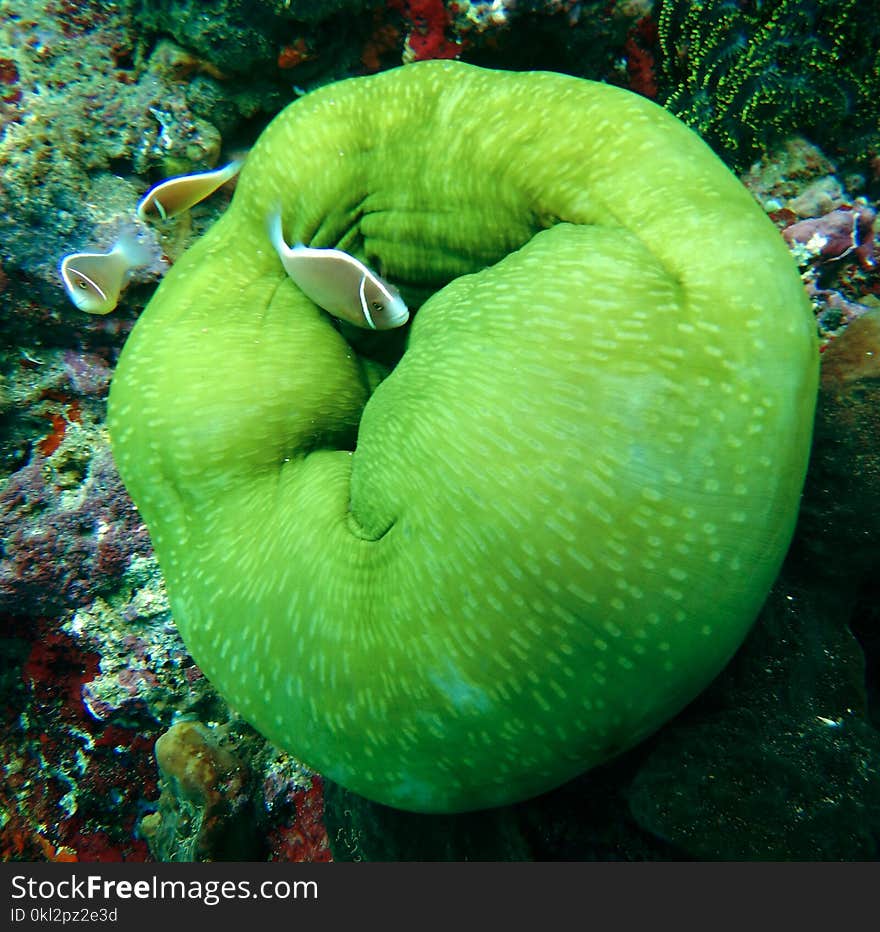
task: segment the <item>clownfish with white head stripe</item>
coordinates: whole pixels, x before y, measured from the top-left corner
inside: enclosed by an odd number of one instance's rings
[[[122,291],[127,284],[133,270],[150,262],[153,257],[152,251],[133,234],[125,231],[108,253],[86,252],[70,254],[62,259],[59,269],[62,281],[69,297],[78,309],[91,314],[106,315],[115,309]]]
[[[243,160],[239,159],[231,162],[222,168],[173,177],[158,183],[149,189],[137,206],[137,216],[141,221],[156,220],[168,220],[186,211],[208,197],[238,174],[243,164]]]
[[[281,214],[277,210],[270,216],[268,226],[270,239],[279,256],[288,275],[309,299],[335,317],[365,329],[380,330],[394,329],[406,323],[409,318],[408,308],[396,290],[356,258],[341,250],[329,248],[312,248],[299,243],[290,247],[284,239]]]

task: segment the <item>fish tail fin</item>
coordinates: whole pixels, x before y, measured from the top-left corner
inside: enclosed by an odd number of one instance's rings
[[[153,249],[138,236],[134,231],[124,230],[119,236],[111,252],[118,254],[125,262],[130,270],[149,265],[156,257]]]
[[[245,162],[245,158],[235,158],[225,166],[223,170],[223,183],[226,183],[238,175]]]

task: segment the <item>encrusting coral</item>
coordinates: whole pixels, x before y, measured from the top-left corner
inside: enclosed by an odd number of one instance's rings
[[[705,687],[740,645],[777,573],[793,529],[810,440],[818,362],[813,318],[789,251],[758,205],[697,136],[659,107],[628,92],[558,74],[492,72],[455,62],[429,62],[325,87],[290,106],[269,126],[248,157],[231,209],[170,271],[128,339],[111,388],[108,423],[120,472],[151,531],[178,625],[196,661],[225,697],[266,736],[344,786],[393,806],[423,811],[468,810],[527,798],[603,761],[651,733]],[[289,280],[269,243],[265,220],[279,204],[289,239],[347,250],[397,284],[416,312],[405,351],[391,374],[374,389],[375,368]],[[706,257],[705,230],[724,228],[727,238]]]

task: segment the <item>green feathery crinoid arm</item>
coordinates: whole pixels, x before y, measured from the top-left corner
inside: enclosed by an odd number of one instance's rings
[[[229,211],[172,269],[136,326],[122,354],[111,391],[109,422],[120,471],[148,525],[168,584],[174,615],[192,654],[226,699],[270,739],[344,786],[389,805],[420,811],[457,811],[502,804],[544,791],[635,744],[683,707],[717,674],[744,638],[779,568],[792,532],[807,459],[816,386],[817,354],[810,308],[785,245],[753,199],[695,134],[654,104],[616,88],[555,74],[494,72],[454,62],[428,62],[328,86],[297,101],[275,119],[252,150]],[[287,241],[345,250],[399,288],[416,312],[401,359],[384,382],[287,276],[267,234],[267,217],[280,206]]]

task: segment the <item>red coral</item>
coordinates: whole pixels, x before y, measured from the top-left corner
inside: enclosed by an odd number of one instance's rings
[[[629,31],[625,42],[626,64],[630,89],[650,99],[655,99],[659,93],[656,75],[656,51],[658,39],[658,32],[656,24],[648,15],[637,21]]]
[[[40,398],[66,403],[66,412],[63,414],[57,411],[48,411],[42,415],[50,422],[51,428],[49,434],[37,443],[37,449],[45,457],[51,456],[58,448],[65,437],[67,425],[81,422],[81,405],[77,399],[69,400],[65,394],[52,390],[46,390]]]
[[[390,6],[401,11],[411,26],[407,38],[407,46],[414,61],[457,58],[461,51],[461,46],[447,38],[446,33],[451,23],[451,17],[442,0],[392,0]]]
[[[124,844],[115,843],[103,830],[87,833],[74,833],[69,839],[69,850],[74,850],[75,856],[67,859],[82,862],[105,863],[128,862],[143,862],[149,860],[149,852],[145,841],[132,839]]]
[[[0,806],[3,810],[6,821],[0,830],[0,861],[38,861],[46,858],[46,841],[17,810],[13,799],[0,790]]]
[[[51,412],[45,415],[49,421],[51,426],[50,432],[37,444],[37,448],[42,455],[48,457],[57,450],[64,438],[67,425],[66,419],[58,413]]]
[[[315,53],[308,45],[304,38],[298,38],[292,43],[281,48],[277,58],[277,64],[280,69],[286,70],[291,69],[316,57]]]
[[[389,23],[382,23],[380,18],[381,12],[377,11],[374,18],[375,27],[370,37],[364,47],[361,54],[361,61],[368,73],[374,73],[382,68],[382,59],[385,54],[397,48],[400,42],[401,34],[399,27]]]
[[[0,830],[0,860],[99,861],[146,860],[147,847],[133,836],[144,798],[157,794],[151,750],[154,734],[120,726],[103,726],[85,714],[79,692],[97,672],[98,656],[80,649],[71,638],[56,629],[54,619],[32,619],[27,622],[0,617],[0,633],[8,642],[19,643],[20,687],[10,693],[0,751],[0,766],[7,775],[0,793],[0,805],[7,816]],[[21,719],[27,720],[28,729],[21,728]]]
[[[50,632],[31,644],[31,650],[22,672],[23,677],[32,687],[36,695],[44,701],[61,700],[73,719],[85,716],[81,698],[81,688],[97,674],[99,661],[96,655],[86,653],[79,649],[70,637],[59,632]]]
[[[296,819],[293,825],[272,833],[273,851],[272,860],[295,862],[328,862],[332,860],[326,829],[323,820],[324,808],[322,780],[315,775],[310,789],[297,791],[294,795],[294,801],[296,808]]]

